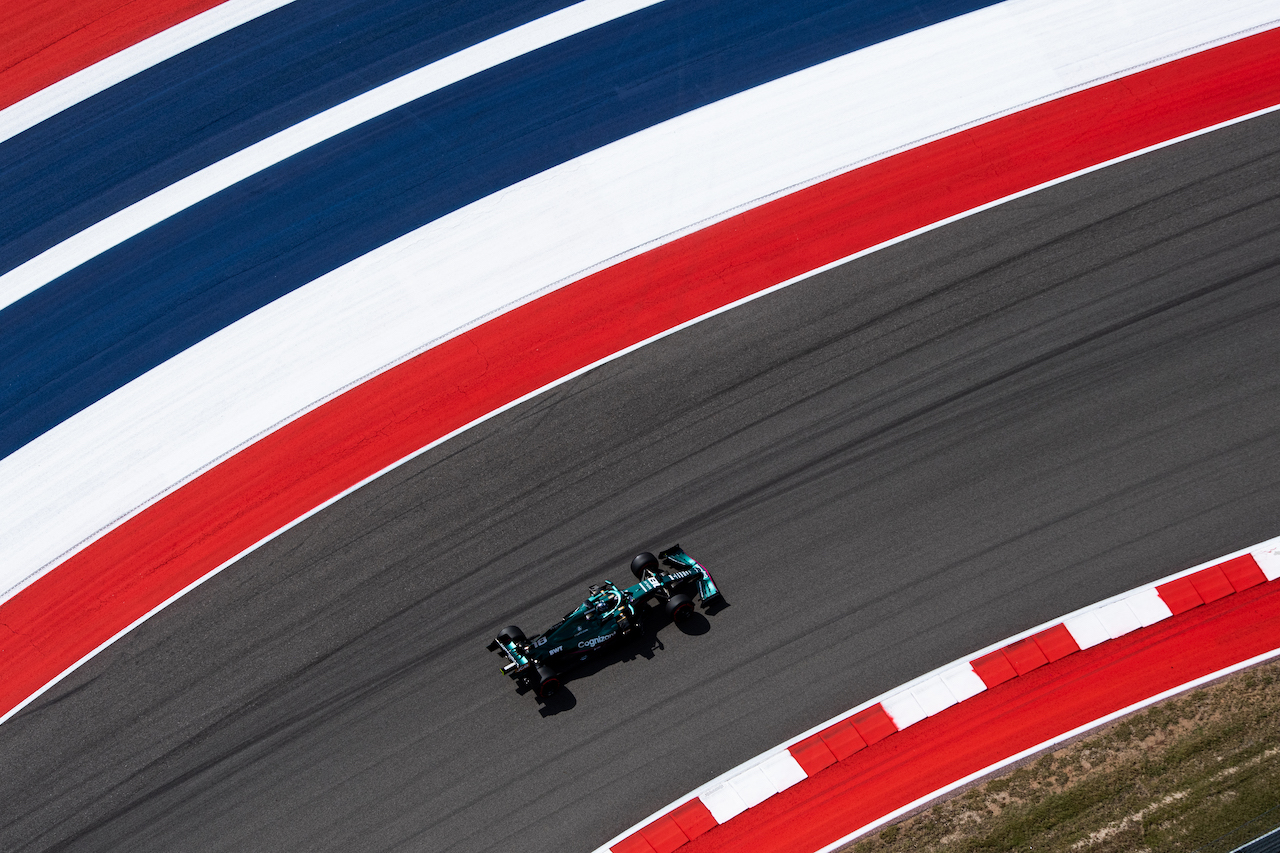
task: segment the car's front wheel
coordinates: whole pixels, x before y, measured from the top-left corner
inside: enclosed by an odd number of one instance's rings
[[[656,572],[660,565],[658,559],[650,552],[642,552],[633,559],[631,563],[631,570],[633,574],[638,580],[643,578],[646,571],[651,572]]]
[[[673,595],[667,602],[665,608],[672,621],[678,624],[684,622],[694,614],[694,604],[690,595],[682,594]]]

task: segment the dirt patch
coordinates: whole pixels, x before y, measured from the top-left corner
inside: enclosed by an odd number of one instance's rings
[[[1183,696],[1172,698],[977,786],[844,848],[849,853],[1041,851],[1072,853],[1193,851],[1280,805],[1280,663],[1272,661]],[[1280,823],[1279,808],[1255,827],[1258,834]]]

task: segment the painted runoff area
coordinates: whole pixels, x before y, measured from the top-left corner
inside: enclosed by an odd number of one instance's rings
[[[224,189],[231,211],[248,208],[261,232],[278,207],[296,219],[307,204],[351,206],[364,227],[346,229],[349,241],[360,234],[375,241],[342,256],[342,262],[485,195],[669,118],[847,53],[996,2],[992,0],[796,0],[784,5],[745,0],[729,8],[715,0],[682,0],[633,8],[624,20],[607,20],[532,51],[510,55],[491,73],[477,73],[368,118],[336,145],[317,144],[270,171],[271,205]],[[386,83],[556,11],[566,0],[482,0],[423,8],[416,0],[308,0],[267,15],[32,128],[0,148],[0,220],[10,238],[0,244],[0,270],[8,271],[96,222],[242,149]],[[383,183],[414,194],[391,205],[360,200]],[[363,194],[327,196],[357,172]],[[314,171],[325,174],[306,191],[289,185]],[[147,236],[143,258],[154,254],[159,232]],[[368,230],[389,220],[395,227]]]
[[[1105,15],[1077,14],[1092,5],[1026,0],[990,8],[845,56],[676,118],[558,166],[413,231],[264,306],[82,409],[0,460],[0,504],[14,508],[0,520],[0,599],[17,591],[150,504],[259,439],[362,381],[552,291],[753,210],[802,215],[782,199],[813,199],[801,190],[832,175],[908,167],[949,139],[965,141],[963,128],[1009,128],[1012,115],[1079,106],[1084,96],[1110,143],[1076,138],[1074,123],[1060,122],[1006,135],[996,156],[1011,162],[1065,144],[1066,157],[1050,152],[1053,171],[1023,164],[963,198],[972,207],[1275,103],[1275,52],[1267,32],[1204,51],[1206,37],[1215,42],[1269,24],[1266,4],[1240,4],[1224,14],[1191,2],[1184,20],[1153,2],[1135,4],[1150,35],[1131,48],[1126,35],[1107,32]],[[965,210],[953,192],[885,213],[870,242],[859,238],[836,250],[820,239],[820,266]],[[1221,57],[1213,72],[1218,77],[1246,73],[1226,66],[1247,54],[1252,76],[1246,91],[1218,90],[1190,71],[1191,102],[1174,93],[1196,56]],[[1170,69],[1157,85],[1170,116],[1153,116],[1131,97],[1110,102],[1120,88],[1097,80],[1125,76],[1140,84],[1161,68]],[[783,271],[756,291],[808,271],[752,253],[762,269]],[[1112,125],[1111,109],[1140,113],[1133,131]],[[682,312],[681,323],[717,306],[692,298],[699,312]],[[1149,72],[1128,73],[1133,67],[1154,64]]]
[[[395,364],[266,433],[106,530],[1,605],[4,655],[0,663],[0,707],[5,718],[137,623],[254,548],[361,484],[482,419],[636,346],[855,255],[1085,170],[1280,104],[1280,61],[1276,31],[1268,31],[1036,105],[799,189],[586,275]],[[197,393],[172,400],[173,416],[201,402]],[[126,425],[135,415],[127,409],[116,416]],[[261,369],[237,376],[252,384]],[[94,449],[110,458],[117,444]]]
[[[660,0],[586,0],[459,51],[337,105],[232,154],[99,221],[0,276],[0,309],[10,304],[126,240],[241,181],[337,135],[448,86],[530,52],[651,5]],[[0,114],[0,143],[25,128],[26,117],[11,116],[8,109]],[[15,110],[38,97],[34,96],[9,110]],[[271,0],[278,6],[286,0]]]
[[[660,853],[750,849],[759,853],[827,853],[962,786],[1119,717],[1233,671],[1280,654],[1280,584],[1268,583],[1280,579],[1280,542],[1280,537],[1097,603],[974,653],[835,717],[717,777],[604,845],[598,853]]]

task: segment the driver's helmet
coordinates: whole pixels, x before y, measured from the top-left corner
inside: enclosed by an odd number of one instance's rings
[[[596,612],[603,614],[612,609],[615,603],[614,598],[609,594],[611,590],[617,589],[610,583],[606,582],[602,587],[592,587],[591,603],[593,608]]]

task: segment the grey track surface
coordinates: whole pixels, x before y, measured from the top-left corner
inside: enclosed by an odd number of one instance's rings
[[[0,730],[0,850],[586,851],[703,781],[857,702],[1007,635],[1153,578],[1280,533],[1280,117],[1271,115],[1058,186],[846,265],[672,336],[513,410],[382,478],[256,552],[117,643]],[[632,552],[680,543],[715,572],[732,605],[686,632],[664,627],[659,642],[571,683],[564,700],[548,710],[513,689],[483,645],[502,624],[541,629],[603,576],[622,581]]]

